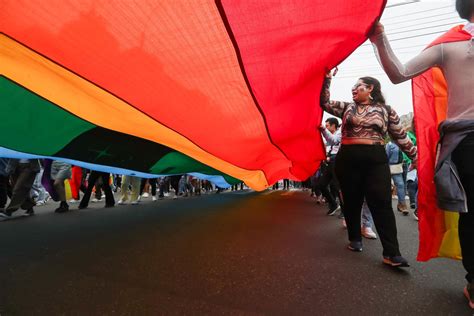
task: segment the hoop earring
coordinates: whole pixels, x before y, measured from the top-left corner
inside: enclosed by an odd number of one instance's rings
[[[372,98],[371,94],[369,94],[369,99],[372,100],[373,100],[373,96]]]

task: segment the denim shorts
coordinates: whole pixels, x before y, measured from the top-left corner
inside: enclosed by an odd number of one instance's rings
[[[51,167],[51,179],[55,180],[59,179],[60,180],[70,179],[72,175],[71,165],[67,163],[59,161],[53,161]]]

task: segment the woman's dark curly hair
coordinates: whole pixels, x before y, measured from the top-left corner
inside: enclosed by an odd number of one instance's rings
[[[372,77],[361,77],[360,80],[362,80],[365,84],[373,86],[373,91],[372,89],[371,96],[372,98],[374,103],[385,104],[385,99],[381,91],[381,86],[380,82],[376,79]]]
[[[456,0],[456,9],[460,17],[463,19],[469,20],[471,17],[474,11],[474,0]]]

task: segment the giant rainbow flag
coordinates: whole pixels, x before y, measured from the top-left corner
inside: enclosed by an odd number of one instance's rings
[[[318,101],[325,70],[336,66],[365,41],[371,27],[383,11],[386,0],[314,0],[282,1],[139,0],[106,1],[102,0],[0,0],[0,113],[2,120],[0,127],[0,156],[60,158],[81,166],[142,176],[196,172],[201,176],[219,177],[227,183],[240,179],[259,191],[282,178],[305,179],[315,171],[324,154],[321,138],[317,130],[323,116]]]

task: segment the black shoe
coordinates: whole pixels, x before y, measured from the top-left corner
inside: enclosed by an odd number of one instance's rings
[[[84,204],[79,204],[78,209],[85,209],[89,206]]]
[[[57,213],[64,213],[68,211],[69,211],[69,205],[65,202],[61,202],[59,207],[54,211]]]
[[[27,209],[25,213],[26,216],[31,216],[35,215],[35,213],[32,207],[28,209]]]
[[[396,256],[392,257],[384,256],[383,259],[383,263],[384,263],[393,267],[408,267],[410,266],[407,260],[401,256]]]
[[[411,203],[410,206],[411,209],[416,209],[416,207],[415,203]]]
[[[115,204],[107,204],[103,207],[107,208],[111,208],[115,206]]]
[[[362,252],[362,242],[358,241],[351,241],[347,247],[350,250],[356,252]]]
[[[331,207],[327,213],[328,216],[332,216],[336,214],[335,213],[341,209],[340,206],[336,205],[333,207]]]

